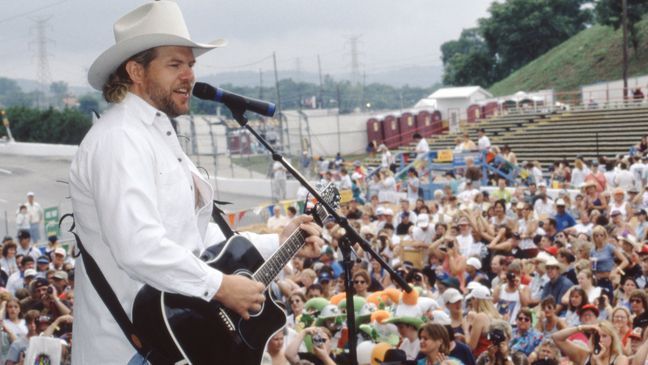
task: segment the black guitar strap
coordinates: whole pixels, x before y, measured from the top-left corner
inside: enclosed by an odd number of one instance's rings
[[[175,363],[162,356],[144,343],[141,337],[137,335],[136,328],[128,317],[111,287],[95,261],[92,257],[86,250],[79,237],[74,231],[75,225],[73,214],[69,213],[62,216],[59,222],[59,227],[67,217],[71,217],[73,221],[71,226],[68,231],[74,235],[77,247],[80,251],[84,266],[90,280],[93,286],[119,326],[122,330],[125,336],[138,353],[154,365],[163,364],[170,364]]]
[[[218,205],[229,205],[233,203],[227,202],[214,200],[213,203],[212,217],[215,222],[219,227],[223,233],[226,239],[228,239],[234,235],[235,233],[226,221],[224,217],[225,213],[222,209],[220,209]]]

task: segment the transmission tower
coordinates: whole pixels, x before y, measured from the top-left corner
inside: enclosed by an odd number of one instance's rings
[[[359,57],[358,42],[361,36],[359,35],[349,36],[348,42],[350,43],[351,73],[351,79],[352,83],[356,84],[360,82],[360,66]]]
[[[47,50],[48,42],[53,41],[47,37],[46,31],[49,27],[48,23],[51,17],[34,20],[35,26],[31,29],[35,31],[35,40],[31,42],[36,47],[37,71],[36,75],[42,91],[44,100],[39,100],[39,104],[41,107],[45,106],[48,93],[48,88],[52,81],[52,78],[49,65],[49,54]]]

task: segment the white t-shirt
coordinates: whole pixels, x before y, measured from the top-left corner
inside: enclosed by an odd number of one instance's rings
[[[418,338],[414,341],[410,342],[408,338],[403,338],[403,339],[399,347],[399,349],[403,350],[406,354],[407,358],[407,360],[415,360],[420,350],[420,342]]]
[[[425,230],[419,227],[415,227],[412,233],[412,238],[416,241],[420,241],[429,244],[431,243],[435,233],[432,225],[428,225],[428,228]]]
[[[480,137],[478,141],[478,146],[479,150],[486,150],[491,147],[491,143],[489,139],[485,134],[484,136]]]
[[[426,139],[422,138],[418,143],[416,147],[417,156],[416,159],[420,160],[426,158],[426,155],[429,151],[429,146]]]

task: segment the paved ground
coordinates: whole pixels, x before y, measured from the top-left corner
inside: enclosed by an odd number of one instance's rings
[[[34,191],[36,199],[44,208],[58,206],[61,214],[71,212],[67,182],[70,161],[63,159],[4,155],[0,155],[0,236],[10,235],[15,236],[15,214],[20,204],[26,201],[26,192]],[[218,199],[233,202],[230,210],[236,210],[254,207],[270,199],[221,193]],[[219,171],[225,166],[229,169],[229,161],[220,161]],[[240,172],[236,177],[243,177],[244,172]],[[203,165],[207,161],[201,161]]]

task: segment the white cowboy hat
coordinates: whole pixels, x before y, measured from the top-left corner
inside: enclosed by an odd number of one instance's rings
[[[124,61],[138,53],[158,46],[184,46],[192,48],[195,57],[199,56],[212,49],[225,46],[227,42],[223,38],[207,43],[197,43],[191,40],[189,33],[182,14],[176,2],[165,0],[161,0],[142,5],[119,19],[114,25],[115,44],[100,55],[91,66],[88,73],[88,81],[93,88],[101,91],[110,74],[116,70]]]

